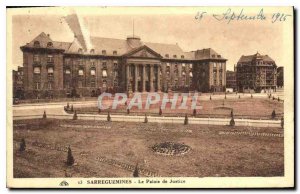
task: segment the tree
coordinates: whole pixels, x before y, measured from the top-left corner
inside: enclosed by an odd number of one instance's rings
[[[133,174],[133,177],[139,177],[139,175],[138,164],[136,164]]]
[[[159,114],[161,117],[162,113],[162,110],[160,106],[159,110]]]
[[[276,114],[275,110],[273,110],[271,115],[272,119],[275,119],[276,115]]]
[[[195,108],[193,111],[193,116],[196,117],[197,112]]]
[[[26,139],[22,138],[19,149],[20,152],[22,152],[26,150],[26,145],[25,140]]]
[[[78,118],[76,109],[73,116],[73,120],[77,120]]]
[[[184,125],[188,125],[188,118],[187,114],[185,114]]]
[[[70,146],[68,148],[67,161],[68,162],[66,162],[68,166],[72,166],[73,165],[75,161],[73,156],[72,153]]]
[[[108,110],[107,121],[110,122],[111,120],[110,112]]]
[[[144,123],[148,123],[147,113],[146,115],[145,113]]]
[[[43,119],[46,119],[47,118],[46,111],[44,111],[43,115]]]

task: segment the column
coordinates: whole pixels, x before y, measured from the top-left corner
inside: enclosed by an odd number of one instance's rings
[[[129,89],[129,64],[126,64],[126,91],[130,90]]]
[[[157,70],[158,73],[157,74],[157,92],[161,92],[161,88],[160,79],[160,65],[157,65],[158,70],[157,68],[158,72]]]
[[[134,89],[136,93],[138,90],[138,71],[137,73],[138,69],[138,65],[136,64],[134,64],[135,70],[135,76],[134,81],[135,79],[135,88]]]
[[[145,71],[146,65],[143,64],[142,66],[143,70],[142,81],[142,92],[145,92],[146,91],[145,84],[145,80],[146,82],[145,77]]]
[[[154,92],[153,81],[154,74],[153,73],[153,66],[151,63],[150,68],[150,92]]]

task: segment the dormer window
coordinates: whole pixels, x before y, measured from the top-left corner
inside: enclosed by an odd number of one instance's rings
[[[40,42],[39,41],[35,41],[34,44],[35,47],[40,47]]]
[[[47,45],[47,47],[53,47],[53,43],[52,42],[48,42]]]
[[[102,50],[102,55],[106,55],[106,50]]]
[[[166,54],[165,57],[168,58],[169,58],[169,54]]]
[[[117,55],[117,51],[113,51],[113,55]]]
[[[184,59],[184,55],[181,55],[181,59]]]
[[[78,54],[79,52],[80,54],[84,52],[83,51],[82,48],[79,48],[78,50]]]
[[[177,58],[177,55],[173,55],[173,58]]]
[[[215,58],[215,54],[214,55],[213,53],[212,58]]]
[[[217,55],[218,58],[221,58],[221,55]]]
[[[94,54],[95,52],[94,48],[93,50],[92,48],[90,51],[90,54]]]

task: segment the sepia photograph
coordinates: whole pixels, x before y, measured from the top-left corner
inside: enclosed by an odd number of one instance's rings
[[[7,147],[7,186],[11,188],[220,188],[259,188],[294,187],[294,7],[21,7],[17,8],[7,7]]]

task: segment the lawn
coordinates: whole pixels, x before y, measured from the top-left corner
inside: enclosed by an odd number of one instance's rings
[[[239,135],[220,135],[221,131],[231,131],[259,133],[283,133],[281,128],[263,128],[195,125],[179,125],[155,123],[147,123],[111,122],[72,120],[36,119],[38,120],[26,120],[14,121],[14,177],[65,177],[66,175],[74,177],[133,177],[133,168],[138,164],[139,169],[143,169],[147,172],[152,172],[152,176],[179,177],[185,176],[192,177],[220,177],[229,176],[233,177],[246,176],[284,176],[284,146],[282,137]],[[190,146],[191,150],[183,156],[165,156],[154,153],[151,147],[158,143],[170,141],[180,143]],[[75,166],[67,167],[65,163],[67,156],[65,147],[70,145],[75,161]],[[22,138],[26,139],[26,152],[20,152],[18,148]],[[144,171],[140,176],[148,176]],[[101,162],[98,158],[104,158]],[[37,146],[43,144],[48,146]]]
[[[284,102],[265,98],[245,98],[243,99],[232,99],[200,101],[198,102],[197,106],[202,106],[203,109],[197,110],[197,117],[219,117],[223,118],[225,117],[229,117],[232,109],[235,117],[236,118],[264,119],[271,119],[271,114],[274,109],[276,114],[276,119],[280,119],[283,115],[283,103]],[[186,114],[192,115],[194,111],[190,109],[185,110],[181,109],[171,109],[169,103],[166,108],[167,109],[162,110],[162,116],[183,116]],[[137,107],[133,107],[130,111],[130,114],[139,115],[143,115],[146,113],[149,115],[154,115],[158,116],[160,104],[156,105],[151,105],[151,108],[147,110],[143,109],[137,109]],[[74,106],[78,113],[98,114],[98,106],[90,107],[78,107]],[[127,106],[123,105],[119,105],[116,110],[110,110],[111,113],[127,114]],[[107,114],[107,110],[102,110],[100,114]],[[177,105],[179,106],[182,101],[178,100]],[[188,102],[188,107],[190,107],[191,101]]]

